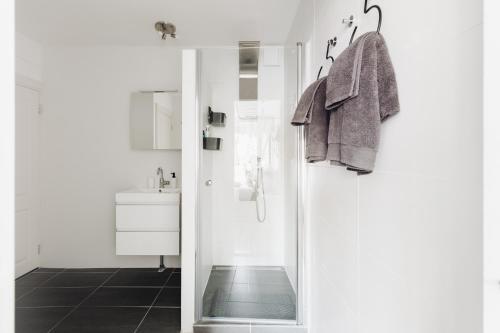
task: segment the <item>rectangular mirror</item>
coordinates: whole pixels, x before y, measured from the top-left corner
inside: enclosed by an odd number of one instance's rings
[[[144,150],[154,150],[158,149],[181,150],[181,133],[182,128],[181,123],[181,95],[177,92],[137,92],[131,94],[130,115],[130,133],[131,145],[133,149]]]

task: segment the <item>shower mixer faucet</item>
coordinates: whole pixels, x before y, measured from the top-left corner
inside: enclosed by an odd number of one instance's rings
[[[164,179],[163,170],[161,167],[158,167],[157,171],[157,175],[161,176],[160,177],[159,180],[159,187],[160,189],[164,189],[166,185],[170,185],[170,181]]]

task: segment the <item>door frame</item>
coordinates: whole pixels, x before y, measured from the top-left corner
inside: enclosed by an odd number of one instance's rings
[[[184,87],[184,74],[183,78],[183,161],[187,152],[184,148],[189,150],[189,155],[196,161],[193,170],[183,164],[183,177],[194,177],[195,184],[190,184],[189,188],[183,188],[183,197],[190,196],[195,206],[192,224],[194,228],[193,232],[195,251],[188,264],[194,264],[194,281],[190,281],[194,286],[194,323],[202,321],[203,288],[200,284],[201,279],[198,274],[202,273],[199,251],[201,250],[199,233],[200,217],[199,209],[200,199],[199,195],[200,191],[199,187],[201,182],[201,167],[199,158],[201,147],[199,116],[200,105],[199,86],[201,72],[200,67],[200,51],[192,49],[183,51],[187,63],[183,62],[183,75],[186,64],[195,67],[196,73],[186,73],[190,82]],[[306,323],[305,305],[308,293],[306,268],[307,260],[306,248],[307,238],[307,228],[305,224],[305,196],[307,175],[303,156],[305,143],[303,132],[300,128],[297,132],[297,222],[297,317],[294,325],[302,326]],[[304,68],[303,45],[300,41],[296,43],[297,64],[297,103],[303,89],[303,76]],[[184,100],[190,96],[186,95],[187,87],[195,92],[194,105]],[[184,325],[184,314],[182,332],[189,332]],[[185,253],[183,253],[183,272],[184,266]],[[227,321],[220,320],[221,325]],[[232,321],[229,317],[227,323]],[[182,185],[186,184],[183,179]],[[192,68],[186,71],[191,72]]]
[[[31,90],[38,94],[38,107],[41,108],[41,98],[42,94],[43,86],[42,82],[27,77],[16,73],[15,84],[15,93],[19,88],[19,87]],[[18,274],[16,264],[14,259],[15,276],[16,278],[23,275],[30,271],[39,267],[40,262],[40,258],[39,253],[35,256],[30,258],[30,263],[26,264],[30,267],[26,271],[24,270]],[[30,237],[30,246],[34,247],[40,245],[41,241],[40,236],[40,229],[38,226],[34,232],[35,237]],[[36,215],[32,217],[35,219],[35,223],[39,226],[40,218],[40,206],[39,203],[35,210]],[[17,105],[15,105],[15,117],[17,117]],[[37,201],[39,197],[39,193],[36,193],[35,197]],[[17,226],[16,219],[14,221],[14,230]],[[16,151],[16,142],[14,142],[14,151]],[[15,218],[17,214],[17,208],[14,213]],[[17,165],[15,160],[15,170],[17,169]],[[16,189],[16,185],[14,182],[14,186]],[[17,253],[14,253],[15,258]],[[40,168],[39,164],[37,167]],[[39,108],[39,113],[41,111]],[[40,163],[40,160],[37,161]]]

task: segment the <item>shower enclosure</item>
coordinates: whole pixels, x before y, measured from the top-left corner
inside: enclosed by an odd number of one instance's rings
[[[198,321],[272,323],[296,325],[301,323],[301,287],[300,204],[300,140],[297,129],[289,125],[296,104],[300,71],[300,46],[268,46],[253,42],[243,42],[236,48],[206,48],[198,50],[198,127],[200,131],[198,166],[196,282],[196,309]]]

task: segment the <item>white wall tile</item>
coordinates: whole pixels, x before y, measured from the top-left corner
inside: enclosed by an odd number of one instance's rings
[[[481,327],[481,260],[482,60],[482,3],[471,0],[438,2],[427,0],[412,4],[394,0],[368,1],[381,6],[384,16],[381,31],[386,39],[397,76],[402,111],[382,125],[381,143],[374,173],[358,177],[342,168],[323,166],[309,167],[308,222],[311,226],[311,274],[310,325],[313,333],[353,331],[360,333],[416,332],[420,333],[479,332]],[[332,53],[335,58],[348,44],[352,30],[340,22],[352,13],[359,19],[357,36],[376,27],[377,17],[375,10],[367,15],[362,14],[363,1],[327,0],[303,1],[301,5],[314,7],[314,19],[298,12],[288,40],[313,39],[311,72],[316,73],[320,65],[330,65],[324,61],[325,40],[338,36],[338,42]],[[303,36],[307,25],[312,26],[312,34]]]

